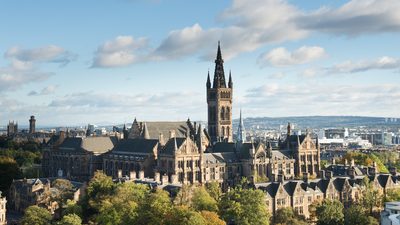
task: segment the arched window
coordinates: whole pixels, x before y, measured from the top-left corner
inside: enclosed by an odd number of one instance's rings
[[[226,131],[226,135],[229,136],[230,136],[230,127],[228,126]]]
[[[221,120],[225,120],[225,107],[222,107],[221,110]]]
[[[230,109],[228,106],[226,109],[226,117],[225,115],[226,120],[230,120]]]
[[[224,138],[225,134],[225,127],[222,127],[222,135]]]

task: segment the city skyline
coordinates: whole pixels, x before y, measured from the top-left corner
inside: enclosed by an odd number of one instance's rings
[[[155,1],[121,1],[96,1],[54,3],[49,1],[14,3],[1,3],[0,18],[2,26],[0,33],[0,50],[3,55],[0,61],[0,125],[4,125],[10,120],[19,120],[21,125],[27,121],[30,115],[36,115],[40,126],[97,123],[131,123],[134,117],[144,121],[181,120],[207,120],[205,86],[208,69],[212,75],[217,42],[221,41],[222,55],[224,59],[225,74],[232,70],[233,84],[233,118],[239,118],[239,108],[243,109],[244,117],[264,116],[268,117],[285,116],[345,115],[397,117],[400,100],[400,85],[398,81],[400,65],[399,47],[395,40],[399,38],[400,18],[396,13],[400,7],[400,3],[396,1],[316,1],[299,4],[295,1],[253,1],[249,4],[240,0],[219,2]]]

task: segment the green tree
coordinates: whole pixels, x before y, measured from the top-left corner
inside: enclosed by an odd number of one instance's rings
[[[51,223],[52,217],[50,213],[46,209],[38,207],[39,206],[34,205],[29,207],[25,210],[25,213],[21,221],[21,225],[50,225]]]
[[[261,190],[257,190],[242,188],[244,183],[228,192],[223,195],[219,204],[219,209],[221,217],[227,222],[233,222],[236,224],[251,225],[249,224],[269,225],[269,217],[268,213],[264,199],[265,198],[264,194]]]
[[[217,201],[209,195],[209,194],[205,189],[204,187],[199,187],[194,190],[192,201],[192,207],[197,211],[201,211],[203,210],[217,212],[218,210],[218,208]]]
[[[170,199],[168,192],[158,189],[156,191],[151,193],[147,196],[145,201],[142,201],[140,205],[138,210],[139,216],[136,224],[150,224],[148,225],[157,224],[165,224],[165,218],[171,215],[173,208],[174,208]]]
[[[363,180],[363,187],[364,187],[363,191],[362,206],[366,209],[367,209],[371,216],[375,208],[379,208],[381,206],[382,202],[382,196],[378,189],[374,186],[373,182],[370,181],[368,177],[365,177]]]
[[[316,207],[316,214],[318,219],[317,224],[318,225],[340,225],[344,224],[344,217],[343,210],[344,208],[342,203],[336,200],[330,201],[331,200],[326,200]]]
[[[96,212],[100,209],[101,204],[100,203],[104,200],[108,198],[112,195],[115,188],[115,185],[111,177],[106,176],[103,172],[99,171],[98,171],[96,172],[95,172],[94,176],[90,181],[87,188],[87,194],[86,199],[88,207]]]
[[[208,224],[205,218],[198,212],[192,210],[183,204],[182,206],[175,206],[172,211],[172,213],[167,216],[166,219],[165,224],[168,225],[178,225],[176,224],[183,225],[206,225]]]
[[[190,185],[184,185],[186,184],[182,185],[182,186],[174,199],[174,204],[179,205],[191,206],[192,202],[193,195],[195,188],[194,186]]]
[[[0,191],[7,194],[10,186],[14,178],[15,179],[21,178],[21,172],[19,167],[15,160],[9,157],[4,156],[0,156]]]
[[[377,225],[379,224],[377,220],[374,218],[368,215],[363,207],[359,205],[352,205],[352,206],[345,210],[345,217],[344,224],[347,225]]]
[[[386,191],[386,195],[383,201],[385,202],[396,201],[400,201],[400,190],[398,189],[390,189]]]
[[[77,215],[81,218],[83,218],[83,211],[81,206],[74,201],[72,200],[67,200],[66,204],[66,208],[63,211],[63,215],[73,214]]]
[[[274,219],[274,224],[291,225],[295,225],[299,224],[300,225],[307,224],[304,220],[297,215],[296,214],[291,207],[286,207],[288,208],[281,208],[276,211]]]
[[[222,195],[222,191],[220,187],[218,182],[211,182],[206,184],[206,189],[207,191],[213,199],[214,198],[218,203]]]
[[[65,215],[61,220],[61,221],[58,222],[57,225],[80,225],[82,224],[82,220],[81,219],[78,215],[74,214],[67,214],[69,215]]]

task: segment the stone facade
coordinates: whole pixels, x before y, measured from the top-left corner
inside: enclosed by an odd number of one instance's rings
[[[6,204],[7,202],[6,197],[2,197],[2,194],[0,190],[0,225],[6,225],[7,223],[6,213],[7,209],[6,208]]]

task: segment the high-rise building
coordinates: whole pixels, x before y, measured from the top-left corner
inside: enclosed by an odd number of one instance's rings
[[[35,133],[35,125],[36,121],[35,116],[32,115],[29,120],[29,133],[31,134]]]
[[[213,83],[211,84],[210,76],[208,72],[208,74],[206,86],[207,90],[208,118],[208,130],[210,138],[212,143],[219,141],[225,141],[232,142],[232,102],[233,86],[231,74],[230,72],[229,76],[228,87],[226,84],[225,75],[223,65],[223,61],[219,42],[218,45],[217,56],[215,62],[215,67]]]

